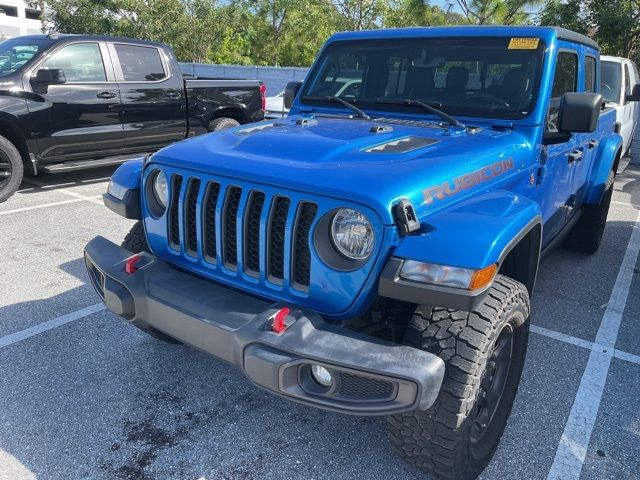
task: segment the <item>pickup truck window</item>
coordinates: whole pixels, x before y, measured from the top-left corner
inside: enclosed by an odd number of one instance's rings
[[[102,57],[98,43],[91,42],[67,45],[56,52],[43,64],[43,68],[52,69],[62,69],[65,75],[67,82],[72,83],[99,82],[106,82],[106,75]]]
[[[547,125],[547,130],[551,132],[557,132],[557,124],[560,102],[562,95],[567,92],[575,92],[577,88],[578,62],[578,56],[574,53],[561,51],[558,54],[553,86],[552,87],[552,96],[550,104]]]
[[[436,106],[451,115],[517,119],[526,117],[533,110],[544,52],[543,42],[536,39],[526,48],[512,48],[510,38],[476,38],[433,38],[335,42],[326,49],[306,82],[302,96],[315,97],[335,96],[356,103],[358,107],[416,114],[415,108],[398,105],[384,104],[378,101],[386,98],[418,100]],[[315,100],[305,100],[303,104],[315,104]]]
[[[167,76],[159,52],[157,48],[122,44],[115,44],[114,46],[118,56],[119,61],[125,81],[139,82],[148,81],[158,81],[163,79]]]
[[[51,44],[50,39],[31,39],[27,41],[19,37],[0,42],[0,75],[7,75],[16,71],[26,64],[45,48]]]
[[[621,70],[621,66],[619,63],[608,61],[601,61],[601,89],[605,101],[615,103],[620,103],[620,96],[622,79]]]
[[[595,92],[596,80],[596,61],[594,57],[586,56],[585,59],[585,92],[590,93]]]

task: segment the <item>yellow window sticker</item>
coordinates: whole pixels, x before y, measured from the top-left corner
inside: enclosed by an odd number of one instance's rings
[[[511,38],[507,49],[537,49],[539,42],[539,38]]]

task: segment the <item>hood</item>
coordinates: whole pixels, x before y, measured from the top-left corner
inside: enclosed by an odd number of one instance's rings
[[[451,132],[437,124],[418,121],[394,120],[366,120],[343,117],[323,117],[295,116],[280,120],[256,123],[193,138],[162,149],[151,157],[151,161],[188,169],[238,178],[245,180],[357,202],[375,209],[385,224],[394,223],[390,207],[400,199],[407,198],[413,203],[419,218],[453,200],[460,194],[487,187],[491,182],[517,168],[516,158],[526,143],[521,135],[511,130],[495,130],[488,127],[475,129],[474,133],[464,132]]]

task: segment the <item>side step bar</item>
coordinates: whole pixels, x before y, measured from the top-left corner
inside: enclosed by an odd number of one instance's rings
[[[118,165],[130,160],[142,157],[146,154],[141,153],[139,154],[105,158],[99,159],[82,161],[78,160],[61,163],[44,164],[38,165],[38,172],[47,173],[61,173],[94,168],[112,166]]]

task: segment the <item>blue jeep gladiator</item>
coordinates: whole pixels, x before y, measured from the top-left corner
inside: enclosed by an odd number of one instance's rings
[[[350,415],[386,415],[391,448],[407,460],[438,478],[474,479],[492,457],[509,416],[523,367],[529,332],[530,300],[542,255],[560,242],[582,252],[595,252],[603,234],[622,146],[612,110],[602,107],[598,45],[589,38],[558,27],[444,27],[338,33],[327,42],[304,83],[290,83],[285,96],[291,110],[288,118],[241,126],[177,143],[141,160],[124,164],[114,173],[104,201],[112,210],[137,222],[120,247],[99,236],[86,245],[85,258],[91,282],[109,309],[156,338],[186,343],[240,368],[255,384],[285,398]]]

